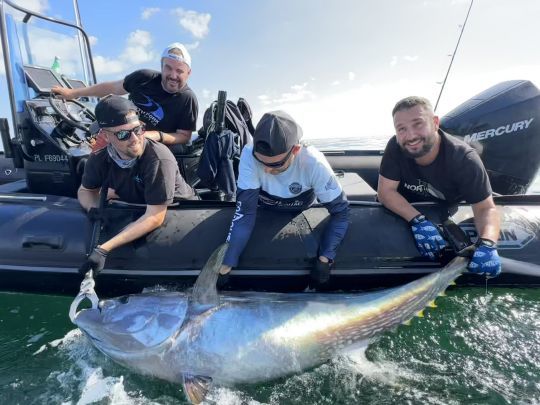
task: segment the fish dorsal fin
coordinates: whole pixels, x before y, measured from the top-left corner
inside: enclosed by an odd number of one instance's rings
[[[192,404],[200,404],[205,398],[210,389],[212,382],[212,377],[184,374],[182,377],[183,389],[184,393],[188,399]]]
[[[228,247],[228,243],[224,243],[217,248],[212,254],[201,271],[194,286],[191,298],[191,303],[196,305],[213,306],[218,305],[219,301],[216,288],[216,283],[218,278],[219,270],[222,264],[223,259]]]

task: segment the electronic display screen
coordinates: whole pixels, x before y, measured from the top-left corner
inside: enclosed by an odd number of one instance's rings
[[[50,93],[52,87],[57,86],[61,87],[65,87],[64,83],[53,73],[51,69],[33,66],[24,65],[24,70],[27,77],[30,85],[36,92],[41,94],[46,93]]]
[[[68,78],[66,77],[62,77],[63,79],[69,87],[73,89],[87,87],[86,83],[85,82],[81,80]]]

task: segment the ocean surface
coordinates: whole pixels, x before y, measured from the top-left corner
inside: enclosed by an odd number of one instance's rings
[[[513,289],[491,288],[488,283],[487,288],[453,288],[437,300],[437,308],[426,310],[424,318],[415,318],[410,326],[401,326],[395,331],[382,334],[365,346],[344,354],[325,364],[297,375],[264,384],[212,389],[207,404],[333,404],[540,404],[540,289]],[[0,293],[0,404],[187,404],[180,386],[135,374],[114,363],[92,347],[85,337],[69,322],[68,311],[73,297]],[[376,149],[384,146],[385,140],[348,140],[332,141],[333,145]],[[531,192],[540,192],[540,182],[536,181]]]

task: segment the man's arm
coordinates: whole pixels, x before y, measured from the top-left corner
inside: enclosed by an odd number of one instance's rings
[[[174,133],[161,132],[162,135],[160,137],[160,131],[153,130],[145,132],[145,137],[167,145],[180,144],[185,144],[189,142],[191,138],[192,131],[188,130],[178,130]]]
[[[340,196],[328,203],[323,204],[331,215],[330,220],[325,229],[322,237],[319,255],[320,255],[319,260],[326,262],[324,259],[334,260],[336,255],[336,250],[343,239],[349,226],[349,212],[350,214],[349,204],[343,191]]]
[[[52,88],[52,92],[59,95],[63,98],[69,100],[84,97],[103,97],[109,94],[124,95],[128,93],[123,86],[124,80],[122,80],[99,83],[91,86],[72,89],[56,86]]]
[[[415,217],[421,213],[413,207],[398,191],[399,181],[391,180],[379,174],[377,196],[379,201],[388,209],[403,218],[405,221],[410,222]]]
[[[162,225],[166,215],[167,209],[167,205],[147,205],[145,214],[135,221],[126,226],[121,232],[106,242],[100,245],[100,248],[105,250],[108,252],[120,246],[124,245],[145,235]]]
[[[229,245],[228,249],[225,255],[221,269],[221,273],[227,273],[233,267],[237,265],[239,257],[243,251],[251,235],[255,224],[258,198],[259,194],[259,189],[250,189],[246,190],[238,189],[236,210],[232,220],[227,241]]]
[[[88,212],[91,208],[95,208],[98,206],[100,189],[99,188],[93,189],[87,189],[81,185],[78,190],[77,194],[79,202],[84,209]]]
[[[500,216],[491,195],[484,200],[472,205],[474,216],[474,220],[477,231],[480,238],[488,239],[495,242],[499,239],[500,225]]]

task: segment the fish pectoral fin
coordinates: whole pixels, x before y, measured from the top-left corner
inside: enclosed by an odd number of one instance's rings
[[[206,396],[209,391],[212,384],[212,379],[211,377],[195,375],[185,374],[183,376],[183,387],[184,393],[190,402],[194,404],[200,404],[204,400]]]

